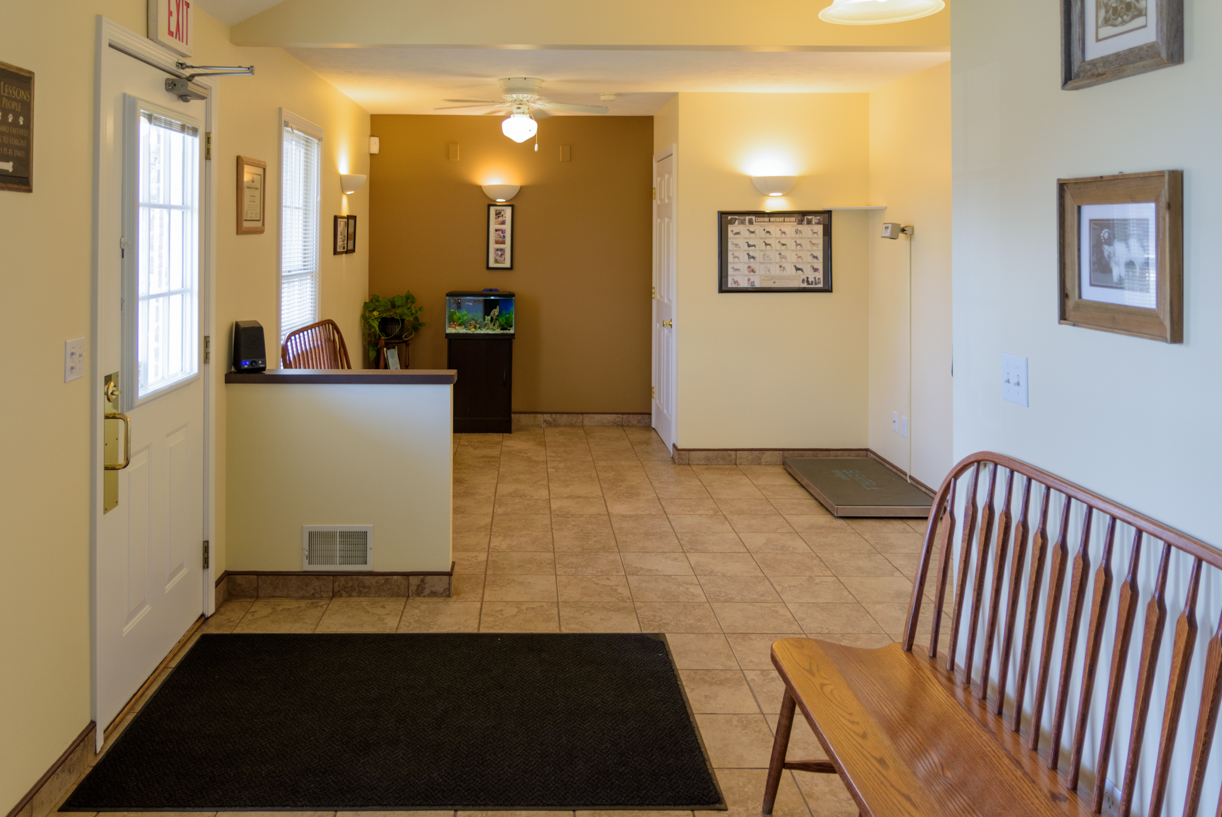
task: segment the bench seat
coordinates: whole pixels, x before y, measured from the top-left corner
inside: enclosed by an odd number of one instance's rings
[[[1090,817],[1090,798],[1080,800],[1024,743],[966,689],[926,656],[904,651],[898,642],[879,649],[863,649],[810,639],[790,638],[774,642],[771,659],[864,815],[918,817],[937,815]]]

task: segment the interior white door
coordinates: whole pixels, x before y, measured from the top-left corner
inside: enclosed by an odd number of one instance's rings
[[[654,160],[654,186],[655,190],[653,243],[654,247],[653,277],[654,281],[653,313],[652,370],[653,393],[652,410],[652,425],[668,448],[672,450],[675,442],[675,262],[675,194],[674,147],[657,155]]]
[[[97,244],[94,377],[98,396],[103,394],[108,376],[118,372],[118,408],[128,419],[129,465],[118,473],[118,504],[108,510],[97,502],[95,552],[95,719],[102,732],[204,610],[202,550],[204,535],[204,392],[201,332],[203,217],[205,198],[204,149],[205,102],[184,103],[164,89],[165,72],[112,47],[99,37]],[[104,482],[103,462],[97,462],[95,477],[99,486]]]

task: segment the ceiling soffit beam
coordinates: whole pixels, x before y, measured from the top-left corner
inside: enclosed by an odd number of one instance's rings
[[[950,10],[915,21],[885,26],[838,26],[820,20],[817,13],[828,3],[743,5],[741,0],[707,0],[660,3],[655,0],[621,0],[612,6],[568,0],[519,0],[510,7],[487,0],[410,0],[347,0],[339,11],[333,0],[286,0],[230,28],[232,43],[242,46],[314,47],[437,47],[456,48],[769,51],[806,50],[882,51],[947,50],[950,43]]]

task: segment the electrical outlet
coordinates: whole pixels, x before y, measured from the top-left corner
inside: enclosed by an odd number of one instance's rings
[[[892,425],[893,431],[898,432],[899,430],[899,417],[898,412],[893,412],[892,417]]]
[[[1025,407],[1029,407],[1028,380],[1028,358],[1003,353],[1003,399]]]
[[[907,439],[908,433],[908,419],[906,416],[901,418],[901,436]]]
[[[83,377],[85,373],[85,342],[84,338],[65,341],[64,374],[64,383],[69,382]]]
[[[1119,788],[1109,780],[1105,780],[1102,807],[1102,814],[1108,817],[1118,817],[1121,797],[1121,793]]]

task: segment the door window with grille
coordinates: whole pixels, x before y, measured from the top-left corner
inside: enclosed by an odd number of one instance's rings
[[[201,162],[199,125],[129,96],[126,100],[128,161],[125,181],[124,274],[123,313],[128,387],[125,391],[132,405],[193,379],[199,373],[199,292]]]

